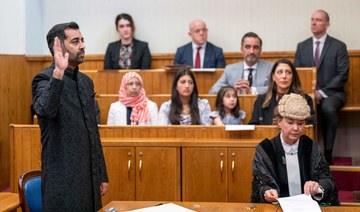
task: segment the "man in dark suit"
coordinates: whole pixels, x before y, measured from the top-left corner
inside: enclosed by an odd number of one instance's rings
[[[188,34],[192,38],[192,42],[178,48],[174,60],[174,64],[184,64],[190,66],[194,68],[225,68],[225,61],[222,49],[218,47],[207,41],[207,34],[208,30],[204,21],[200,20],[193,20],[190,25]]]
[[[316,10],[311,17],[311,30],[314,36],[298,44],[296,52],[294,65],[297,67],[308,67],[317,66],[317,84],[315,94],[315,99],[318,106],[318,117],[321,124],[322,134],[324,142],[324,154],[327,161],[330,165],[332,162],[332,157],[333,147],[336,135],[336,131],[338,123],[338,111],[345,105],[346,99],[346,95],[344,87],[348,79],[349,69],[349,59],[346,46],[344,43],[328,35],[327,30],[330,25],[328,12],[321,10]]]

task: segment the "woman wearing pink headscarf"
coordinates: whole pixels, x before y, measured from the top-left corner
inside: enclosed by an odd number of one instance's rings
[[[158,115],[158,109],[157,104],[147,99],[145,92],[142,79],[138,73],[134,72],[129,72],[123,76],[122,81],[119,92],[119,101],[111,104],[110,109],[108,115],[107,124],[110,125],[157,125]]]

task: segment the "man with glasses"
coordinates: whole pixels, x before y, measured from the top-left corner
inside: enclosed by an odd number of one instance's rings
[[[174,60],[174,64],[184,64],[190,66],[194,68],[225,68],[225,61],[222,49],[218,47],[207,41],[207,36],[208,30],[204,21],[200,20],[193,20],[190,24],[188,35],[192,38],[192,42],[178,48]]]

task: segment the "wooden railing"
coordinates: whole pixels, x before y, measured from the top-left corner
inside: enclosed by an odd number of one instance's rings
[[[144,85],[143,87],[148,95],[153,94],[170,94],[173,80],[175,73],[174,71],[168,71],[164,69],[153,69],[145,71],[137,70],[119,70],[115,71],[111,70],[82,70],[82,72],[89,76],[93,80],[96,93],[99,94],[117,94],[119,90],[121,84],[122,76],[130,71],[136,72],[142,77]],[[223,73],[224,69],[216,69],[216,72],[194,72],[198,89],[199,94],[207,94],[210,89]],[[316,84],[316,69],[312,67],[307,68],[297,68],[303,89],[305,93],[312,95]]]

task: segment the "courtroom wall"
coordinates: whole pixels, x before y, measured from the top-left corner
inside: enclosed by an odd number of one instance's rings
[[[118,39],[114,22],[115,16],[122,12],[127,12],[133,16],[136,26],[136,37],[148,42],[152,53],[174,53],[177,47],[189,41],[188,33],[188,25],[190,21],[196,18],[204,19],[208,24],[210,41],[223,48],[224,52],[235,52],[239,50],[240,40],[243,34],[248,31],[257,32],[264,40],[263,51],[291,51],[295,50],[297,43],[310,36],[310,17],[313,11],[320,8],[327,10],[330,14],[331,24],[329,33],[343,41],[347,44],[350,50],[360,49],[360,28],[355,26],[360,26],[360,14],[358,10],[360,6],[360,1],[356,0],[294,0],[290,1],[278,0],[255,0],[251,1],[239,0],[174,0],[170,1],[162,0],[108,0],[104,1],[98,0],[73,0],[53,1],[25,0],[2,0],[0,4],[0,24],[6,32],[0,41],[0,53],[7,54],[20,54],[43,55],[49,55],[45,40],[45,35],[54,24],[61,22],[75,21],[79,23],[86,42],[87,54],[103,54],[109,42]]]

